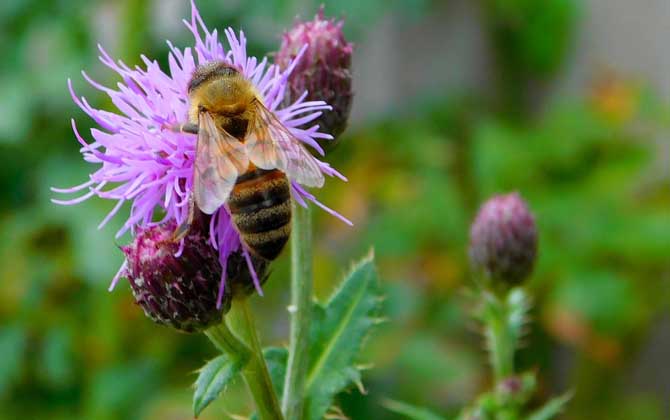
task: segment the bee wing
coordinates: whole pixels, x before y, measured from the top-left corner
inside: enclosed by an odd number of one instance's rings
[[[209,113],[204,112],[199,114],[199,124],[194,171],[194,198],[199,209],[207,214],[212,214],[227,200],[239,174],[247,169],[249,162],[244,144],[222,129],[218,129]]]
[[[254,165],[262,169],[278,169],[285,173],[289,178],[309,187],[321,187],[324,183],[324,176],[317,161],[299,140],[279,121],[275,115],[257,99],[254,103],[257,112],[245,142],[249,158]]]

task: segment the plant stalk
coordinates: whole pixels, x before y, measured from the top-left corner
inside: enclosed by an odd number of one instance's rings
[[[494,373],[494,377],[497,384],[514,373],[514,351],[516,346],[513,338],[510,334],[507,325],[508,308],[505,300],[502,300],[492,294],[489,294],[484,298],[488,300],[487,305],[489,308],[489,315],[486,320],[486,335],[489,342],[490,358]]]
[[[305,385],[305,380],[309,363],[308,342],[310,323],[313,285],[312,258],[312,238],[311,211],[292,200],[292,215],[293,219],[291,247],[291,291],[289,352],[282,404],[282,409],[288,420],[298,420],[302,419]]]
[[[260,418],[264,420],[283,420],[277,397],[274,390],[262,353],[251,314],[245,298],[235,302],[233,308],[238,305],[240,322],[239,324],[243,337],[247,341],[247,345],[236,337],[224,322],[206,331],[206,335],[220,350],[229,354],[233,357],[239,357],[247,360],[241,373],[254,400]]]

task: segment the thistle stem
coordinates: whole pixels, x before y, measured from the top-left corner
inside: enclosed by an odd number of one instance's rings
[[[515,340],[510,333],[507,327],[508,308],[505,300],[497,297],[493,294],[486,293],[483,298],[487,300],[487,304],[489,316],[486,317],[486,329],[485,333],[489,343],[490,357],[490,361],[493,368],[496,384],[514,373],[514,350],[516,346]]]
[[[210,328],[205,331],[206,335],[215,346],[222,352],[234,357],[243,359],[249,356],[249,350],[230,330],[224,321],[220,324]]]
[[[292,199],[292,215],[293,219],[291,249],[291,290],[289,354],[282,403],[282,409],[288,420],[298,420],[302,419],[304,396],[305,380],[309,362],[308,357],[308,340],[310,324],[313,282],[312,273],[312,237],[311,214],[310,209],[301,206]]]
[[[228,327],[225,322],[206,331],[208,338],[222,351],[227,353],[233,357],[237,357],[246,360],[245,366],[241,373],[255,402],[259,416],[262,420],[283,420],[283,418],[275,392],[265,363],[251,312],[248,306],[247,299],[241,299],[234,302],[230,315],[236,319],[239,331],[246,344],[237,337]]]

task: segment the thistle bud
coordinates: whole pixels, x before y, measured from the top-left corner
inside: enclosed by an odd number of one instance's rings
[[[179,257],[174,257],[180,245],[171,239],[176,226],[174,222],[138,230],[132,244],[121,248],[126,256],[127,266],[125,274],[129,280],[136,302],[141,306],[147,316],[157,323],[167,325],[184,332],[196,332],[221,322],[223,314],[229,309],[232,293],[227,291],[223,298],[221,307],[217,309],[217,296],[222,270],[218,257],[218,252],[212,248],[204,234],[196,229],[192,230],[185,238],[183,251]]]
[[[474,268],[485,273],[492,281],[512,285],[520,284],[532,271],[537,253],[537,232],[534,219],[527,206],[517,192],[509,194],[494,196],[481,207],[471,228],[469,253],[472,264]]]
[[[288,99],[292,102],[298,99],[305,91],[309,92],[305,100],[322,100],[332,106],[332,110],[324,112],[316,121],[322,131],[332,135],[334,140],[318,141],[325,150],[331,150],[336,144],[340,135],[346,127],[352,102],[351,58],[353,46],[345,40],[342,30],[343,21],[325,20],[322,7],[312,21],[298,22],[287,32],[283,36],[281,47],[276,56],[276,62],[283,70],[306,44],[307,48],[288,80]]]

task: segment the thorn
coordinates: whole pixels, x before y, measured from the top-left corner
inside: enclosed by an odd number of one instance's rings
[[[359,391],[362,395],[367,395],[367,393],[368,393],[363,384],[360,380],[357,380],[354,382]]]
[[[324,416],[325,419],[334,420],[350,420],[339,407],[335,406],[331,406],[328,411]]]
[[[366,370],[370,370],[374,368],[374,364],[372,363],[369,363],[365,364],[361,364],[355,365],[355,368],[360,371]]]
[[[375,318],[372,318],[372,321],[373,325],[379,325],[390,321],[391,320],[387,317],[379,317]]]

